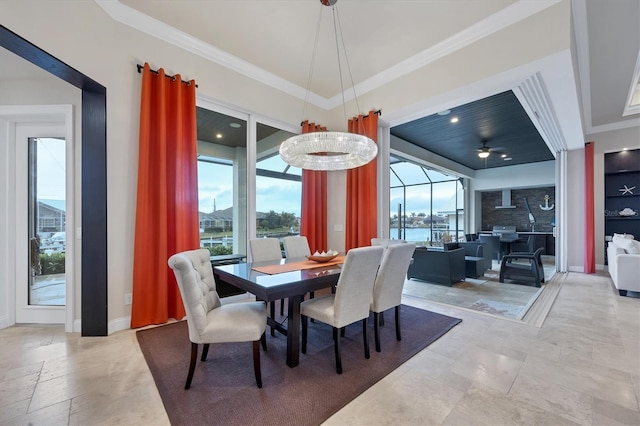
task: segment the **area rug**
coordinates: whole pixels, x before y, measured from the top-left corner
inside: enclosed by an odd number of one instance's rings
[[[499,315],[510,318],[520,318],[520,315],[524,308],[524,306],[505,303],[492,300],[479,299],[468,308],[479,311],[496,315]]]
[[[136,333],[142,351],[155,381],[171,423],[175,425],[187,424],[191,425],[210,424],[239,425],[257,424],[264,425],[318,425],[410,358],[445,334],[462,320],[408,306],[401,305],[402,341],[396,341],[393,310],[386,317],[386,325],[381,328],[381,353],[375,351],[373,341],[373,328],[370,324],[371,359],[364,359],[362,343],[361,324],[348,326],[341,341],[343,374],[336,374],[331,328],[319,322],[309,324],[307,354],[301,354],[299,367],[291,368],[286,366],[286,338],[278,333],[275,337],[267,336],[268,352],[261,352],[263,389],[256,388],[253,372],[251,343],[238,343],[211,345],[207,362],[197,362],[191,389],[184,390],[190,352],[187,325],[184,321],[149,329],[141,330]]]

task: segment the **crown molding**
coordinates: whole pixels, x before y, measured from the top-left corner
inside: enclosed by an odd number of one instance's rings
[[[197,55],[203,58],[239,73],[325,110],[330,110],[341,105],[343,101],[342,94],[339,93],[329,99],[312,92],[244,60],[123,4],[118,0],[94,0],[114,20]],[[353,99],[356,92],[360,95],[367,93],[494,33],[560,2],[560,0],[540,0],[536,1],[520,0],[513,4],[422,52],[356,85],[354,89],[345,90],[344,101]]]

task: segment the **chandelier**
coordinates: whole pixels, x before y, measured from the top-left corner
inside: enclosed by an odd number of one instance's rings
[[[375,158],[377,154],[377,146],[373,140],[366,136],[353,133],[320,131],[322,132],[313,132],[296,135],[285,140],[281,145],[279,151],[281,158],[289,165],[303,169],[314,170],[345,170],[365,165]],[[332,6],[334,31],[343,105],[346,120],[346,109],[345,105],[338,39],[338,29],[339,23],[336,19],[337,11],[335,5],[338,0],[320,0],[323,6]],[[319,31],[316,35],[312,65],[315,61],[315,55]],[[356,106],[358,107],[357,97],[355,93],[355,88],[352,81]],[[342,31],[340,31],[340,40],[343,47]],[[349,70],[347,55],[345,50],[345,59]]]

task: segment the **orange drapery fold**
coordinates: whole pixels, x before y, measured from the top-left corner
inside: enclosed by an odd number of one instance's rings
[[[585,144],[585,230],[584,273],[595,273],[595,224],[594,201],[594,142],[589,142]]]
[[[370,245],[372,238],[377,236],[377,157],[370,162],[363,166],[347,170],[347,186],[346,227],[345,250]],[[361,115],[348,121],[349,132],[367,136],[377,143],[378,116],[375,111],[370,111],[366,117]]]
[[[163,69],[159,69],[157,75],[151,71],[149,65],[145,64],[142,76],[139,141],[138,177],[135,227],[131,327],[135,328],[147,325],[165,323],[169,318],[182,319],[186,314],[173,273],[167,264],[167,260],[173,253],[199,248],[199,226],[197,180],[197,156],[195,82],[184,84],[178,74],[173,79],[166,77]]]
[[[301,217],[300,234],[307,237],[311,253],[318,251],[320,252],[328,250],[327,243],[327,171],[302,170],[302,186]],[[302,122],[302,133],[326,131],[326,128],[307,121]]]

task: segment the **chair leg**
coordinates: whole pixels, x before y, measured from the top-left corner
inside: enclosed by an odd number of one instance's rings
[[[283,316],[284,316],[284,308],[285,302],[284,304],[284,299],[280,299],[280,315]]]
[[[185,389],[189,389],[191,385],[192,379],[196,365],[198,348],[198,344],[192,342],[191,345],[191,354],[187,380],[186,379]]]
[[[258,388],[262,388],[261,368],[260,359],[260,341],[262,338],[259,340],[253,341],[253,356],[254,372],[256,383]]]
[[[203,351],[201,356],[201,360],[202,362],[206,361],[208,353],[209,348],[209,344],[204,344],[203,347]]]
[[[262,347],[265,352],[267,352],[266,335],[266,333],[263,333],[261,336],[260,340]]]
[[[399,305],[395,307],[395,312],[396,332],[396,337],[398,341],[401,341],[400,321],[400,307]]]
[[[362,320],[363,330],[363,338],[364,348],[365,358],[368,359],[370,358],[370,353],[368,341],[367,330],[367,318],[366,318]]]
[[[301,337],[302,341],[301,346],[301,352],[306,355],[307,345],[307,335],[308,319],[305,315],[301,315],[301,325],[302,323]]]
[[[333,327],[335,339],[334,346],[335,352],[336,370],[337,374],[342,374],[341,354],[340,341],[340,333],[337,332],[337,328]]]
[[[270,316],[274,321],[275,319],[275,301],[271,301],[270,304]],[[270,330],[271,336],[275,336],[275,330],[273,326],[272,325]]]
[[[381,312],[380,315],[380,325],[383,326],[385,325],[384,314],[384,312]]]
[[[340,327],[340,336],[343,337],[345,336],[346,327],[342,327],[341,329]]]
[[[379,315],[378,311],[373,313],[374,323],[374,332],[375,344],[375,348],[377,352],[381,352],[380,339],[379,333],[380,333]]]

